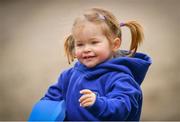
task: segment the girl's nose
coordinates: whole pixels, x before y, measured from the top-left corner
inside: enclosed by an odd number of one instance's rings
[[[89,45],[85,45],[84,50],[82,50],[86,53],[91,51],[91,47]]]

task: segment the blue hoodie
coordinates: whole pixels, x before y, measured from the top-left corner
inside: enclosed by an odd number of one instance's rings
[[[62,72],[58,80],[54,85],[50,86],[46,94],[42,99],[54,100],[55,101],[65,100],[66,104],[66,116],[65,120],[75,120],[79,121],[83,120],[90,121],[126,120],[126,121],[135,120],[139,120],[140,118],[142,103],[142,92],[140,86],[145,77],[147,70],[151,63],[151,59],[147,55],[140,53],[136,53],[134,57],[119,57],[111,59],[96,66],[92,68],[88,68],[79,62],[75,63],[74,67]],[[83,89],[89,89],[96,94],[96,98],[95,102],[92,106],[88,107],[81,107],[78,100],[82,96],[79,92]]]

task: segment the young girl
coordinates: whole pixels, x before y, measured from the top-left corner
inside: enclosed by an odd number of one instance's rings
[[[73,67],[61,73],[60,77],[56,83],[50,87],[45,95],[42,99],[45,100],[49,100],[58,101],[65,100],[66,106],[66,116],[65,120],[82,120],[93,121],[124,120],[128,121],[133,120],[139,120],[141,112],[142,104],[142,92],[140,86],[142,82],[151,63],[151,59],[147,55],[140,53],[136,53],[137,49],[139,45],[143,40],[143,35],[142,28],[136,21],[131,21],[124,23],[119,24],[117,20],[111,12],[98,8],[93,8],[88,10],[81,16],[76,19],[73,25],[72,32],[65,41],[65,50],[70,64],[76,57],[78,60]],[[125,51],[119,50],[121,43],[121,27],[127,26],[130,29],[132,37],[131,43],[129,51]]]

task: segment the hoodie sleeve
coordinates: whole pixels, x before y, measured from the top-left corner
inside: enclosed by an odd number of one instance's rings
[[[67,78],[68,78],[67,74],[69,73],[68,69],[67,71],[65,71],[61,74],[60,75],[58,79],[55,83],[56,84],[54,84],[50,86],[45,94],[45,96],[40,100],[50,100],[59,101],[64,99],[64,93],[65,95],[64,91],[65,91],[64,89],[66,88],[68,80]]]
[[[95,103],[89,108],[88,109],[99,118],[102,120],[128,120],[129,116],[131,116],[130,118],[133,120],[137,120],[140,118],[133,118],[133,116],[137,116],[140,112],[138,112],[141,108],[141,103],[142,103],[141,99],[142,95],[141,90],[139,86],[134,80],[132,77],[128,76],[122,76],[120,77],[115,77],[111,79],[111,80],[106,87],[107,87],[107,94],[104,96],[97,96],[96,99]]]

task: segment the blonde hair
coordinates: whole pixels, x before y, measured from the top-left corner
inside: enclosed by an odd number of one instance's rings
[[[143,41],[144,37],[142,26],[135,21],[130,21],[119,24],[118,20],[115,17],[112,13],[106,10],[99,8],[91,8],[84,13],[83,16],[78,17],[75,21],[73,25],[72,32],[74,32],[76,28],[76,24],[77,25],[83,21],[85,20],[91,22],[98,24],[100,24],[102,28],[102,30],[105,35],[110,42],[110,44],[112,43],[111,41],[112,39],[117,37],[121,39],[121,27],[123,27],[125,26],[129,28],[131,32],[131,43],[128,56],[132,56],[135,54],[140,43]],[[74,52],[75,51],[74,48],[75,40],[72,33],[65,39],[64,49],[68,59],[69,64],[74,61],[75,57]]]

